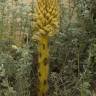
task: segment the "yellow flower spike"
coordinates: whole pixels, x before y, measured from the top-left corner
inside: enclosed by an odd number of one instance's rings
[[[54,36],[59,28],[59,3],[58,1],[60,0],[37,0],[35,10],[36,17],[37,16],[35,20],[33,21],[37,22],[33,24],[35,24],[34,29],[35,30],[33,34],[33,37],[32,38],[36,41],[38,42],[38,49],[37,47],[38,51],[38,81],[39,79],[38,86],[38,96],[47,96],[48,86],[48,81],[49,65],[49,54],[48,41],[48,37],[50,36]]]

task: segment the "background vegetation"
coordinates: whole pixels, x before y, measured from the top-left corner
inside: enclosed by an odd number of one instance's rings
[[[60,3],[61,10],[60,29],[58,34],[50,39],[49,43],[50,49],[50,62],[49,83],[49,89],[48,96],[95,96],[96,94],[96,0],[61,0]],[[0,96],[36,96],[37,76],[37,68],[35,62],[36,53],[36,43],[30,38],[32,38],[33,26],[33,18],[34,8],[33,3],[35,2],[27,3],[29,2],[24,2],[24,0],[0,0]]]

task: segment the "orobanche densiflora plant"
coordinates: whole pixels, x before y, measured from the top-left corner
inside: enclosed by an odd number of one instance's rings
[[[34,31],[32,39],[33,38],[36,42],[37,40],[38,45],[37,50],[38,48],[38,96],[46,96],[48,92],[47,93],[48,89],[48,81],[49,65],[49,53],[48,42],[49,36],[54,36],[54,34],[56,34],[59,30],[59,24],[60,11],[59,13],[60,9],[59,4],[60,0],[58,3],[58,0],[37,0],[35,5],[34,24]]]

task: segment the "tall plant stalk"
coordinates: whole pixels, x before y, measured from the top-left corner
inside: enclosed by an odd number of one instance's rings
[[[49,54],[48,41],[48,37],[50,36],[54,36],[52,35],[56,34],[58,28],[59,30],[59,5],[58,0],[37,0],[36,4],[34,17],[35,19],[34,18],[35,24],[33,38],[33,39],[37,41],[38,45],[38,71],[38,96],[47,96],[48,90],[48,81],[49,65]]]

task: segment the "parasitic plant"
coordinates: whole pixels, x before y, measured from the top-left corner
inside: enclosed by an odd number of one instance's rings
[[[58,33],[59,25],[59,14],[60,16],[59,9],[59,4],[58,0],[37,0],[36,3],[35,8],[35,12],[33,20],[34,20],[34,31],[32,39],[33,38],[36,42],[37,40],[38,45],[37,50],[38,48],[38,96],[45,96],[47,95],[48,87],[48,80],[49,62],[48,58],[49,60],[49,55],[48,40],[49,36],[54,36],[54,33],[55,35],[57,31]]]

